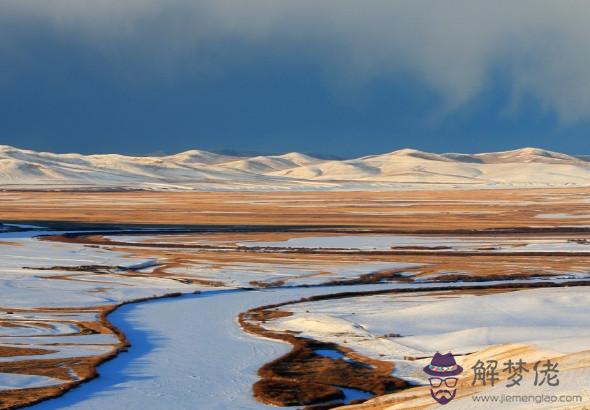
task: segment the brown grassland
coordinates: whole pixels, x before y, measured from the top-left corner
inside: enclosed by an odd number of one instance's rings
[[[583,200],[590,195],[590,188],[552,189],[409,191],[383,192],[275,192],[271,193],[199,192],[122,192],[100,193],[70,192],[0,192],[0,217],[6,221],[64,221],[94,223],[144,224],[293,225],[327,225],[388,228],[412,232],[437,230],[507,228],[527,226],[553,226],[558,219],[541,219],[534,216],[543,213],[588,213],[590,203]],[[566,219],[560,222],[573,222]]]

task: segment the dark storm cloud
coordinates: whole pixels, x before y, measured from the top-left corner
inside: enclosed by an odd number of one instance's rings
[[[452,110],[469,102],[485,88],[492,71],[498,68],[507,73],[513,92],[513,107],[523,96],[532,95],[548,108],[556,111],[564,122],[590,118],[590,7],[586,1],[557,1],[543,0],[500,1],[455,0],[451,1],[403,1],[299,0],[295,1],[235,0],[128,0],[124,1],[36,0],[5,0],[0,3],[1,28],[0,51],[5,67],[27,62],[27,30],[39,31],[67,42],[91,48],[108,60],[132,56],[150,69],[173,75],[182,60],[189,56],[197,62],[189,68],[214,72],[235,63],[235,59],[248,59],[248,52],[225,55],[225,49],[215,49],[223,41],[228,40],[245,46],[310,60],[322,67],[328,82],[358,86],[373,79],[412,73],[443,97],[444,109]]]

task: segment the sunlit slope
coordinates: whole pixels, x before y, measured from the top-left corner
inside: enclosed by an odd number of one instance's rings
[[[401,189],[427,187],[456,188],[578,186],[590,186],[590,160],[582,155],[578,157],[534,148],[525,148],[511,151],[476,154],[433,154],[410,149],[346,160],[326,160],[294,152],[282,155],[246,157],[224,155],[197,150],[192,150],[168,156],[127,156],[115,154],[93,155],[45,153],[0,145],[0,189],[99,189],[202,190],[272,190]]]

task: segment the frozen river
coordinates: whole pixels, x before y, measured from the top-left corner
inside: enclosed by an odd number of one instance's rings
[[[336,292],[385,288],[394,286],[363,285],[350,287],[288,288],[258,291],[229,290],[211,291],[179,298],[162,299],[123,306],[110,316],[109,320],[124,331],[132,345],[129,351],[99,367],[100,377],[67,393],[62,397],[44,402],[31,408],[37,410],[62,409],[98,410],[139,409],[253,409],[269,407],[255,401],[250,390],[256,381],[258,368],[290,350],[289,345],[256,337],[243,332],[237,322],[238,313],[253,307],[295,299],[306,296]]]

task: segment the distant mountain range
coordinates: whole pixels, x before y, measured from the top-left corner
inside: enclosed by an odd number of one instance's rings
[[[507,187],[590,186],[590,156],[573,156],[535,148],[524,148],[510,151],[474,154],[434,154],[411,149],[404,149],[385,154],[368,156],[347,160],[321,159],[298,153],[280,155],[247,157],[218,154],[197,150],[191,150],[173,155],[137,157],[114,154],[96,155],[58,154],[19,149],[8,146],[0,146],[0,190],[129,190],[134,189],[159,190],[382,190],[428,188],[482,188]]]

